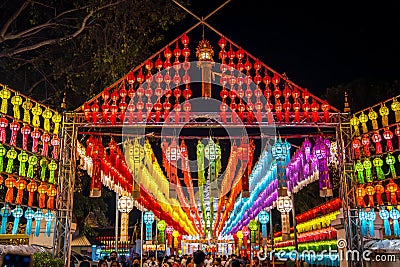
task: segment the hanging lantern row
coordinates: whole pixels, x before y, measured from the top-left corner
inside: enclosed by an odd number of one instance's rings
[[[288,192],[297,192],[309,184],[319,179],[320,191],[321,195],[324,196],[332,195],[332,188],[328,168],[330,164],[337,165],[337,156],[331,157],[331,142],[327,139],[318,138],[314,146],[314,147],[309,139],[306,139],[299,150],[295,153],[287,167],[286,172]]]
[[[374,185],[372,183],[368,183],[365,185],[361,184],[356,187],[356,191],[357,203],[358,207],[375,207],[375,203],[378,206],[393,205],[397,205],[400,198],[400,187],[395,183],[393,179],[389,179],[385,186],[381,181]]]
[[[400,102],[398,102],[397,97],[392,99],[385,101],[379,105],[363,111],[354,114],[350,121],[351,126],[353,131],[356,136],[360,136],[362,134],[366,134],[372,131],[376,131],[380,129],[385,128],[395,123],[400,123]],[[394,118],[391,122],[391,115],[392,111],[394,114]],[[390,104],[390,108],[386,106]]]
[[[175,229],[181,233],[186,234],[188,233],[180,226],[180,222],[172,219],[171,214],[161,208],[160,203],[159,203],[142,187],[140,187],[140,193],[141,197],[138,202],[142,205],[147,209],[151,209],[151,211],[155,214],[153,215],[161,220],[164,220],[169,226],[174,227],[171,229]],[[168,233],[168,226],[166,229],[167,235]]]
[[[55,159],[58,159],[59,155],[60,139],[57,135],[50,135],[49,133],[41,131],[37,128],[31,129],[30,125],[23,124],[21,128],[20,123],[16,121],[10,122],[4,117],[0,117],[0,143],[4,144],[8,144],[11,146],[16,147],[17,145],[21,145],[22,149],[28,151],[28,144],[31,143],[30,151],[34,153],[39,153],[39,143],[41,143],[41,150],[40,154],[46,157],[50,156]],[[22,140],[18,139],[22,136]],[[51,154],[50,152],[51,147]]]
[[[50,210],[36,209],[36,212],[28,206],[24,211],[22,207],[18,205],[13,209],[10,208],[9,204],[5,204],[5,206],[0,209],[0,215],[2,218],[0,231],[0,235],[2,234],[6,234],[6,230],[7,222],[11,216],[14,217],[13,227],[12,230],[12,234],[14,235],[18,233],[19,222],[21,217],[24,216],[27,222],[26,225],[26,229],[25,234],[30,236],[32,232],[32,223],[34,219],[35,225],[34,236],[38,237],[40,235],[41,229],[40,225],[43,218],[46,222],[46,228],[44,234],[45,237],[50,237],[52,226],[53,221],[55,217],[54,213]]]
[[[340,211],[333,211],[335,212],[328,213],[325,215],[311,219],[307,221],[297,224],[296,228],[298,233],[303,233],[322,229],[320,228],[325,228],[331,226],[331,222],[335,220],[336,220],[337,215],[340,214]]]
[[[297,239],[297,240],[299,244],[304,243],[316,242],[321,241],[336,240],[337,238],[337,230],[330,226],[323,229],[298,234]],[[290,246],[295,246],[295,244],[294,240],[290,240],[288,241],[278,242],[274,242],[274,247],[277,248],[282,248]]]
[[[380,130],[376,130],[370,134],[365,134],[360,137],[356,137],[352,142],[352,146],[353,154],[354,158],[359,159],[363,157],[369,157],[372,155],[379,155],[385,152],[391,152],[396,149],[400,149],[400,124],[399,124],[384,128],[381,135]],[[384,139],[385,141],[384,145],[381,143]],[[394,136],[397,136],[397,138],[393,140]]]
[[[367,158],[366,157],[363,161],[358,159],[354,166],[355,173],[357,176],[357,180],[359,184],[371,183],[371,182],[384,180],[389,177],[396,179],[397,177],[396,170],[395,166],[400,165],[400,155],[398,155],[398,159],[396,165],[396,157],[389,152],[386,156],[381,158],[377,157],[373,159]],[[384,164],[389,166],[388,172],[386,174],[383,169]]]
[[[32,125],[35,129],[40,128],[49,134],[52,133],[55,135],[59,135],[60,124],[62,120],[62,115],[55,111],[36,102],[31,101],[30,99],[9,88],[5,85],[0,84],[3,87],[0,91],[1,104],[0,111],[1,113],[12,117],[17,121]],[[10,112],[9,105],[9,98],[12,106],[12,112]],[[21,105],[23,110],[23,114],[21,114]]]
[[[381,219],[383,220],[384,224],[384,230],[385,236],[389,237],[393,236],[400,237],[400,229],[399,225],[400,211],[395,207],[390,206],[386,208],[382,207],[380,208],[379,213],[373,209],[362,209],[358,211],[358,216],[360,220],[361,224],[361,232],[362,236],[375,237],[375,223],[378,214]]]
[[[90,136],[86,142],[87,146],[85,154],[80,156],[87,157],[92,160],[86,162],[85,168],[88,172],[89,176],[91,176],[90,193],[92,197],[97,197],[101,196],[101,187],[102,183],[111,187],[115,187],[127,192],[131,193],[133,185],[133,177],[125,161],[125,157],[121,149],[117,146],[116,142],[112,139],[109,144],[109,154],[107,154],[102,142],[102,138]]]
[[[308,211],[296,216],[296,221],[297,223],[301,223],[314,219],[319,215],[325,215],[339,210],[342,206],[342,201],[338,198],[332,200],[314,208]]]
[[[37,193],[38,201],[38,205],[41,209],[46,207],[51,210],[54,210],[55,200],[57,193],[57,189],[53,183],[49,185],[44,182],[38,183],[34,180],[28,180],[21,177],[17,180],[11,175],[7,175],[9,176],[4,180],[3,176],[0,176],[0,184],[4,184],[7,189],[5,197],[3,202],[19,204],[25,204],[28,206],[32,207],[35,199],[35,193]],[[25,191],[29,192],[28,193],[28,203],[23,203],[24,195]],[[17,194],[15,197],[15,189],[17,189]],[[46,200],[46,195],[47,197],[47,203]]]
[[[0,144],[0,173],[14,174],[14,169],[18,165],[18,176],[22,177],[26,177],[31,179],[35,179],[39,180],[39,176],[41,181],[50,183],[51,184],[55,184],[56,172],[58,165],[55,160],[50,160],[44,157],[41,158],[36,156],[35,154],[28,154],[25,150],[18,151],[12,147],[11,148],[7,148]],[[35,174],[39,169],[40,166],[40,176]],[[20,163],[17,165],[17,159]]]
[[[170,184],[163,172],[157,160],[151,147],[150,143],[147,139],[143,147],[137,137],[133,140],[129,139],[124,142],[124,149],[126,153],[126,160],[128,165],[131,170],[137,170],[138,175],[135,181],[155,198],[159,202],[162,209],[172,214],[173,219],[180,222],[181,227],[191,234],[199,231],[195,222],[199,220],[199,216],[195,212],[193,217],[186,202],[184,207],[177,202],[176,199],[169,197],[170,189]],[[179,183],[176,186],[178,194],[183,193]],[[155,214],[157,210],[150,208]],[[176,211],[172,213],[171,209]],[[137,157],[134,155],[140,155]]]
[[[189,122],[188,113],[192,109],[189,100],[193,94],[189,86],[191,79],[189,72],[191,65],[188,60],[191,51],[187,46],[189,38],[185,33],[180,39],[184,47],[181,51],[177,41],[174,49],[166,48],[157,55],[146,61],[144,65],[125,76],[118,84],[110,88],[105,89],[102,94],[81,107],[87,121],[105,124],[118,124],[126,121],[130,123],[153,119],[157,122],[162,121],[168,121],[169,114],[173,110],[175,121],[179,121],[184,116]],[[272,123],[272,112],[276,113],[276,121],[294,122],[309,121],[317,122],[323,120],[329,123],[331,106],[327,102],[323,102],[311,95],[308,91],[293,84],[285,77],[273,71],[240,48],[235,52],[231,44],[229,53],[224,51],[227,41],[222,36],[220,43],[221,51],[218,56],[221,60],[221,73],[220,84],[224,87],[220,93],[222,100],[221,111],[223,115],[229,108],[240,115],[244,112],[248,112],[247,122],[251,122],[256,116],[258,121],[262,120],[261,112],[267,112]],[[182,91],[179,87],[182,82],[186,86]],[[183,116],[179,115],[181,110],[187,114]],[[257,88],[250,89],[250,83]],[[162,104],[160,100],[164,96],[166,96]],[[175,62],[170,63],[173,57]],[[229,64],[225,61],[229,58]]]

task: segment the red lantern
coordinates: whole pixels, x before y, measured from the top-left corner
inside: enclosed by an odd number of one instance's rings
[[[363,144],[364,150],[363,148],[365,156],[368,157],[370,156],[370,151],[369,147],[371,143],[371,142],[368,135],[364,135],[361,140],[362,146]]]
[[[375,144],[376,148],[376,154],[381,154],[382,152],[382,147],[380,143],[382,140],[382,138],[380,134],[379,135],[379,131],[377,131],[372,135],[372,139]]]
[[[390,179],[390,182],[387,184],[386,189],[386,193],[387,199],[389,203],[390,204],[395,206],[398,204],[397,199],[396,192],[397,194],[398,188],[398,187],[396,183],[394,183],[393,179]]]
[[[16,146],[16,141],[18,132],[20,128],[20,124],[18,122],[14,121],[10,124],[11,136],[10,145],[12,146]]]
[[[394,132],[395,134],[398,138],[398,149],[400,149],[400,125],[398,124]]]
[[[24,150],[28,150],[27,146],[28,142],[28,137],[31,132],[31,128],[27,125],[24,125],[21,129],[21,133],[23,137],[22,147]]]
[[[312,114],[312,118],[313,122],[318,122],[319,118],[318,114],[319,108],[320,108],[318,103],[317,103],[314,98],[311,105]]]
[[[44,133],[41,137],[42,143],[42,151],[41,155],[47,157],[48,155],[48,144],[51,138],[49,134],[48,133]]]
[[[95,103],[91,106],[92,116],[92,120],[95,125],[97,122],[97,118],[99,110],[100,109],[98,103],[97,99],[93,102]]]
[[[4,144],[6,141],[6,130],[5,130],[8,125],[8,120],[6,118],[2,117],[1,119],[0,117],[0,142],[2,142]]]
[[[390,130],[389,128],[386,128],[384,132],[383,131],[383,136],[386,141],[387,147],[387,151],[393,151],[393,146],[392,141],[391,139],[393,138],[393,134]]]
[[[353,150],[355,158],[358,159],[360,159],[361,154],[360,151],[361,145],[361,141],[357,138],[353,140],[352,145]]]
[[[51,210],[54,210],[54,199],[57,193],[57,191],[55,187],[53,186],[55,185],[50,185],[50,186],[47,191],[48,199],[47,204],[47,208]]]

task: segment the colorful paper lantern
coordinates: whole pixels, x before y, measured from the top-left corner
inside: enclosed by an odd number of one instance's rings
[[[11,175],[8,175],[8,177],[5,181],[5,185],[7,188],[7,190],[5,198],[5,202],[10,203],[14,202],[13,201],[13,197],[14,187],[16,183],[16,179]]]
[[[28,162],[28,167],[27,178],[33,178],[34,174],[34,166],[37,164],[38,160],[37,156],[35,155],[31,155],[30,157],[29,155]]]
[[[369,119],[372,121],[373,129],[376,130],[378,129],[378,122],[377,124],[378,113],[371,108],[368,114]]]
[[[258,219],[262,227],[262,234],[263,238],[267,238],[267,224],[269,221],[269,215],[267,211],[263,210],[258,214]]]
[[[255,220],[250,220],[248,227],[251,232],[251,243],[255,243],[256,241],[256,232],[258,229],[258,222]]]
[[[390,130],[389,128],[386,128],[384,132],[383,131],[383,136],[386,141],[387,147],[386,151],[393,151],[393,146],[392,141],[391,139],[393,138],[393,134]]]
[[[0,172],[3,172],[3,158],[5,154],[6,156],[7,151],[5,147],[0,143]]]
[[[28,150],[28,138],[31,132],[31,127],[30,129],[29,125],[24,124],[24,125],[21,129],[21,133],[23,137],[22,147],[24,150]]]
[[[60,123],[62,119],[62,115],[56,112],[53,116],[52,119],[52,120],[54,124],[53,134],[56,135],[60,134],[59,133],[59,129]]]
[[[23,100],[21,96],[17,93],[12,97],[11,98],[11,104],[13,105],[13,109],[14,117],[15,119],[20,120],[20,105],[22,105]]]
[[[2,222],[0,232],[0,234],[6,234],[6,229],[8,217],[11,215],[11,210],[8,204],[6,203],[4,207],[0,210],[0,214],[2,217]]]
[[[49,238],[51,233],[51,228],[52,222],[55,216],[54,215],[52,211],[51,210],[47,210],[47,212],[44,216],[44,218],[46,222],[46,227],[45,236],[46,234]]]
[[[388,122],[389,108],[387,108],[384,104],[380,106],[379,112],[382,118],[382,125],[383,127],[387,127],[388,126]]]
[[[18,122],[14,121],[10,124],[10,126],[9,127],[11,131],[10,145],[12,146],[16,146],[16,143],[18,132],[20,129],[20,124]]]
[[[382,146],[380,142],[382,141],[382,138],[380,134],[379,135],[379,131],[375,131],[373,135],[372,134],[372,139],[375,144],[375,148],[376,152],[377,155],[382,153]]]
[[[43,129],[47,132],[50,132],[50,120],[53,114],[53,112],[48,108],[47,108],[43,111],[42,116],[44,119]]]
[[[368,214],[363,210],[359,210],[358,215],[360,216],[358,216],[361,223],[361,235],[363,236],[367,236],[368,234],[367,222]]]
[[[19,166],[19,176],[26,176],[26,163],[28,160],[29,156],[25,151],[21,151],[19,155],[18,154],[18,159],[20,163]]]
[[[376,173],[378,180],[383,180],[385,179],[385,175],[381,167],[383,166],[383,160],[379,158],[375,158],[373,161],[373,164],[376,170]]]
[[[46,158],[41,158],[40,162],[41,172],[41,180],[44,181],[45,181],[46,177],[46,171],[48,166],[48,162]]]
[[[48,189],[47,192],[48,199],[47,204],[47,208],[50,210],[54,210],[54,205],[55,197],[57,194],[57,189],[51,184]]]
[[[18,155],[15,149],[13,148],[11,148],[11,149],[7,151],[6,156],[8,159],[6,170],[7,173],[12,173],[13,171],[13,162],[16,157],[17,159],[17,155]]]
[[[38,188],[37,190],[39,194],[39,208],[44,208],[45,206],[46,195],[47,193],[48,188],[44,182],[41,182],[41,184]]]
[[[24,189],[26,188],[27,184],[27,183],[24,178],[20,178],[16,183],[15,186],[16,187],[18,191],[17,196],[15,202],[15,204],[22,204]]]
[[[382,208],[379,213],[380,217],[384,222],[384,228],[385,234],[386,236],[390,236],[392,235],[391,230],[390,223],[389,221],[390,215],[389,211],[384,208]]]
[[[399,222],[400,214],[399,210],[395,207],[394,207],[390,210],[389,214],[391,219],[392,219],[393,225],[393,230],[394,234],[396,237],[400,237],[400,231]]]
[[[360,122],[358,118],[354,115],[353,116],[350,120],[350,124],[353,128],[355,136],[359,136],[360,134],[359,126]]]
[[[355,158],[358,159],[360,159],[361,155],[361,149],[360,151],[362,143],[360,140],[361,139],[355,138],[352,143],[352,146]]]
[[[36,221],[35,231],[34,235],[37,237],[39,236],[40,232],[40,227],[41,221],[44,217],[44,213],[40,210],[42,209],[36,209],[38,210],[34,213],[35,223]]]
[[[22,217],[24,213],[22,208],[21,208],[19,204],[16,208],[11,211],[12,214],[14,218],[14,221],[12,230],[12,234],[14,234],[14,235],[18,233],[18,228],[20,217]]]
[[[31,235],[32,227],[32,221],[34,217],[35,213],[30,207],[28,207],[25,212],[24,217],[25,217],[27,221],[25,234],[29,236]]]
[[[358,183],[363,184],[365,183],[364,178],[364,168],[363,163],[360,162],[362,161],[358,161],[355,165],[355,171],[357,172],[358,182]]]
[[[165,237],[164,239],[165,233],[165,232],[167,225],[165,221],[164,220],[160,220],[157,224],[157,227],[159,235],[159,243],[163,244],[165,241]]]
[[[372,170],[371,172],[372,166],[372,162],[367,158],[366,158],[363,163],[363,166],[365,170],[365,175],[366,173],[365,177],[367,182],[372,182],[373,178],[372,177]]]
[[[386,163],[389,165],[393,180],[394,179],[397,177],[394,165],[395,163],[395,157],[391,154],[389,153],[386,157]]]
[[[367,214],[367,222],[368,226],[369,236],[374,237],[375,237],[375,233],[374,228],[376,218],[376,214],[374,210],[375,209],[371,209]]]
[[[37,183],[33,180],[31,180],[31,181],[27,186],[27,191],[29,192],[28,205],[29,206],[33,206],[34,194],[34,193],[38,188],[38,187]]]
[[[368,206],[370,207],[374,207],[374,201],[373,197],[375,193],[375,188],[369,183],[367,187],[365,187],[366,195],[368,195],[369,202]]]
[[[383,206],[384,204],[382,198],[382,194],[385,193],[385,189],[382,185],[382,182],[378,182],[378,183],[375,187],[375,193],[377,201],[379,206]]]
[[[8,100],[11,96],[11,91],[4,85],[2,89],[1,91],[0,89],[0,97],[2,100],[1,105],[0,112],[4,114],[7,114],[8,108]]]
[[[358,207],[364,207],[366,206],[364,200],[365,194],[366,196],[366,191],[363,184],[361,184],[357,187],[356,192],[356,194]]]
[[[367,115],[363,112],[362,111],[359,117],[359,120],[362,125],[363,134],[364,133],[368,133],[368,131],[366,123],[367,123],[369,119]]]
[[[391,109],[395,112],[395,117],[396,123],[400,122],[400,102],[397,101],[397,99],[394,99],[391,105]]]
[[[40,117],[39,117],[42,113],[42,109],[36,102],[36,104],[32,109],[31,111],[33,115],[32,124],[35,127],[39,128],[40,126]]]
[[[32,109],[33,105],[31,101],[27,98],[26,98],[22,105],[24,112],[23,117],[23,121],[26,123],[30,124],[31,120],[30,119],[30,110]]]
[[[56,162],[53,160],[51,160],[51,161],[48,166],[48,167],[50,174],[49,179],[49,183],[55,183],[55,171],[56,171],[58,166]]]
[[[147,211],[149,212],[145,212],[143,218],[143,222],[145,223],[146,227],[146,240],[148,241],[152,240],[152,224],[154,221],[154,213],[151,211]]]
[[[390,204],[396,206],[398,202],[397,201],[397,195],[398,187],[396,183],[394,183],[393,179],[390,179],[388,184],[386,186],[386,191],[387,199]]]

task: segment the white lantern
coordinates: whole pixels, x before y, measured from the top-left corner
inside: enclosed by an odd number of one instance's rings
[[[277,209],[282,213],[287,213],[291,211],[292,209],[292,205],[291,200],[289,196],[285,196],[283,197],[279,197],[277,201]]]
[[[133,210],[134,205],[134,201],[131,197],[127,196],[121,196],[123,197],[119,198],[118,205],[118,210],[122,213],[128,213]]]

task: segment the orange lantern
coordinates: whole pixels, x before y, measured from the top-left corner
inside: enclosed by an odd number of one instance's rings
[[[396,192],[397,194],[398,187],[396,183],[394,183],[393,179],[390,179],[390,181],[387,185],[386,188],[386,192],[387,200],[393,205],[397,205],[398,202],[397,201]]]
[[[50,185],[50,186],[47,191],[47,194],[49,198],[48,199],[47,204],[47,208],[51,210],[54,210],[54,199],[57,193],[57,191],[55,187],[53,186],[55,185]]]
[[[16,182],[15,178],[10,174],[6,180],[5,181],[5,186],[8,188],[7,191],[5,199],[5,202],[10,203],[14,202],[13,201],[13,191],[14,191],[13,187],[15,186]]]
[[[382,182],[379,182],[375,187],[375,192],[377,201],[379,206],[383,206],[384,204],[382,200],[382,195],[385,191],[385,189],[382,184]]]
[[[28,206],[32,206],[33,205],[33,201],[34,193],[38,188],[37,184],[34,180],[30,180],[32,181],[27,185],[27,191],[29,192],[28,205]]]
[[[366,206],[364,200],[365,194],[366,196],[366,191],[364,187],[365,186],[361,184],[361,186],[360,184],[356,191],[357,201],[359,207],[364,207]]]
[[[41,184],[38,188],[39,198],[39,208],[44,208],[45,206],[46,195],[48,188],[44,182],[41,182]]]
[[[27,184],[26,180],[21,178],[16,182],[16,185],[15,185],[18,191],[17,196],[15,202],[15,204],[22,204],[23,194],[25,187],[26,189]]]
[[[374,201],[373,197],[375,193],[375,188],[369,183],[367,187],[365,188],[366,192],[367,196],[368,194],[369,203],[369,207],[374,207]]]

